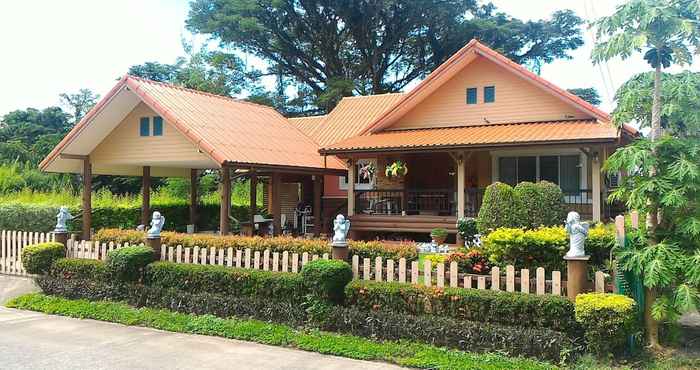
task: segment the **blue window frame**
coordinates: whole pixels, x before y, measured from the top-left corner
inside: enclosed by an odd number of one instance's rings
[[[163,121],[162,117],[158,116],[154,116],[156,117],[153,117],[153,136],[162,136],[163,134]]]
[[[150,121],[149,117],[141,117],[140,122],[140,136],[145,137],[145,136],[149,136],[150,132]]]
[[[487,86],[485,87],[484,88],[484,102],[487,103],[493,103],[495,100],[495,86]]]
[[[467,88],[466,95],[466,103],[469,104],[477,104],[477,88]]]

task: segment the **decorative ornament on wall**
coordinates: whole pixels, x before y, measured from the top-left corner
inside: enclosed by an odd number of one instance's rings
[[[376,172],[376,167],[374,163],[370,161],[361,165],[359,169],[359,175],[362,179],[371,181],[374,177]]]
[[[408,169],[405,163],[399,160],[387,165],[385,171],[385,175],[390,178],[393,177],[402,177],[407,175]]]

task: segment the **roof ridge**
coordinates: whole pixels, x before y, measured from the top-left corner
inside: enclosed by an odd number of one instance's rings
[[[194,89],[170,83],[159,81],[149,79],[129,74],[126,74],[125,77],[133,79],[138,81],[155,84],[170,88],[176,89],[195,94],[231,101],[237,103],[247,104],[262,108],[269,109],[273,110],[279,114],[274,108],[261,104],[248,101],[243,99],[222,95],[212,93]]]

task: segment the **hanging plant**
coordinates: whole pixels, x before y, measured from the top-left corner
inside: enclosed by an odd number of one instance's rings
[[[401,161],[398,160],[386,166],[385,173],[386,177],[397,177],[406,176],[408,172],[408,168],[407,168],[406,164]]]
[[[376,171],[376,167],[374,163],[372,162],[367,162],[367,163],[361,166],[359,170],[359,174],[362,179],[366,180],[370,180],[374,178]]]

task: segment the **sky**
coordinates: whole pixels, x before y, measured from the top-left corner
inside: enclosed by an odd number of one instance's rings
[[[111,1],[77,0],[60,1],[50,0],[1,1],[0,4],[0,90],[0,116],[11,111],[31,107],[41,108],[59,104],[59,93],[74,92],[81,88],[89,88],[103,96],[127,70],[129,66],[150,61],[173,63],[177,57],[183,55],[182,38],[193,39],[185,28],[189,0],[127,0]],[[541,76],[563,88],[596,87],[603,99],[602,108],[609,112],[614,106],[612,99],[615,90],[632,75],[649,69],[639,54],[625,61],[615,60],[599,66],[592,65],[589,58],[593,43],[592,31],[584,30],[585,45],[571,53],[573,59],[556,61],[542,67]],[[612,13],[621,0],[491,0],[501,10],[524,21],[546,18],[557,9],[571,9],[587,21]],[[700,62],[696,62],[690,69],[700,70]]]

